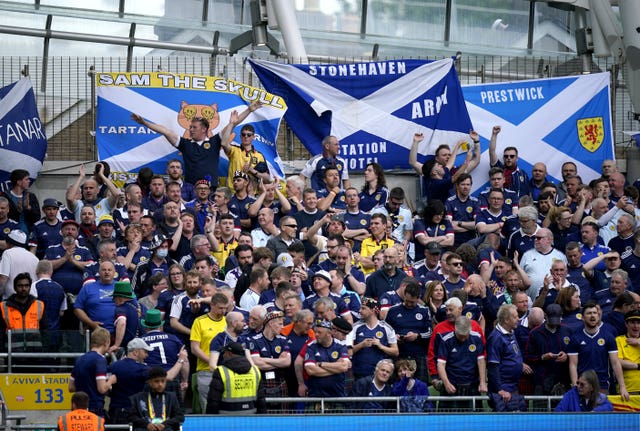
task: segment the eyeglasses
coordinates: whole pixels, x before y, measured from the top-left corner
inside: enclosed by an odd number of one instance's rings
[[[250,137],[255,135],[252,133],[241,133],[241,136],[244,137]]]
[[[506,159],[513,159],[517,157],[517,155],[513,154],[505,154],[502,156]]]
[[[451,262],[450,265],[455,266],[461,266],[464,264],[461,262]]]

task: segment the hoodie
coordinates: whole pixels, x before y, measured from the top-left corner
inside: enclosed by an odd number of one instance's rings
[[[224,385],[221,377],[219,368],[216,368],[213,373],[208,395],[206,410],[206,414],[218,414],[220,409],[220,405],[224,389]],[[248,359],[244,356],[240,356],[234,355],[226,360],[221,364],[228,368],[235,373],[240,374],[246,374],[252,372],[252,366]],[[257,398],[255,402],[256,412],[261,413],[266,412],[265,391],[263,379],[261,379],[257,391]],[[243,414],[243,411],[238,411],[237,414]]]

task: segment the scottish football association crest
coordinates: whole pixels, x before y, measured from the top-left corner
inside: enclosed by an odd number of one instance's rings
[[[591,152],[595,152],[601,145],[604,139],[604,134],[603,117],[593,117],[591,118],[584,118],[577,121],[578,136],[580,144],[586,149]]]

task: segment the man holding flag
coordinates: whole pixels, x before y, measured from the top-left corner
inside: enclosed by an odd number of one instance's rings
[[[266,164],[264,155],[253,146],[253,141],[255,137],[255,129],[251,124],[246,124],[241,128],[240,135],[241,146],[231,145],[228,141],[224,140],[221,144],[223,149],[229,160],[229,165],[227,179],[227,186],[233,192],[235,192],[233,181],[235,172],[244,172],[253,177],[268,182],[271,178],[268,168]],[[236,111],[233,110],[228,127],[231,126],[231,131],[247,116],[238,115]],[[258,101],[254,101],[245,112],[248,113],[257,109],[263,106],[262,102]]]
[[[255,102],[239,114],[234,110],[231,115],[229,122],[220,133],[209,139],[208,134],[210,125],[207,119],[200,117],[193,118],[189,127],[190,140],[179,136],[167,127],[152,123],[135,113],[131,113],[131,118],[138,123],[162,135],[183,154],[185,168],[185,181],[194,185],[197,180],[209,177],[213,193],[218,186],[218,168],[222,139],[228,139],[234,127],[241,122],[252,112],[259,108],[260,104]]]

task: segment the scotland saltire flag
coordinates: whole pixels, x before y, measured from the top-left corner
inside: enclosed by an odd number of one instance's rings
[[[232,110],[242,112],[254,100],[261,100],[265,105],[251,114],[234,130],[239,141],[240,130],[243,124],[251,123],[255,129],[254,147],[263,153],[272,174],[280,177],[284,176],[283,166],[276,149],[276,140],[281,119],[286,110],[286,104],[281,98],[242,83],[219,77],[200,76],[156,72],[152,73],[98,73],[98,108],[96,134],[99,159],[107,161],[114,173],[138,172],[141,167],[149,166],[156,174],[165,174],[167,160],[174,158],[182,159],[176,149],[164,137],[137,123],[130,118],[132,111],[155,123],[165,126],[180,136],[189,137],[188,129],[192,118],[197,117],[208,118],[210,125],[209,137],[215,135],[227,124]],[[221,179],[226,179],[229,161],[221,150],[219,173]]]
[[[464,102],[460,85],[451,58],[439,61],[411,60],[397,60],[343,64],[307,65],[289,65],[257,60],[249,61],[267,91],[283,97],[289,108],[285,116],[287,123],[313,156],[322,152],[321,140],[326,136],[335,135],[341,142],[341,156],[347,160],[349,170],[364,170],[368,162],[378,162],[385,168],[409,168],[408,157],[414,133],[421,132],[425,137],[419,148],[420,155],[433,154],[439,144],[455,144],[461,137],[466,136],[472,127]]]
[[[488,145],[493,126],[500,125],[502,129],[497,141],[497,155],[501,160],[504,147],[515,146],[519,153],[518,167],[531,174],[532,164],[542,161],[547,167],[549,180],[562,181],[561,166],[565,161],[576,162],[578,172],[584,183],[601,176],[601,166],[604,159],[614,159],[614,144],[610,110],[609,72],[587,75],[480,85],[464,86],[463,90],[468,110],[476,131],[480,134],[483,152],[480,164],[472,174],[474,178],[474,191],[486,187],[489,162]]]
[[[10,189],[9,178],[10,172],[17,168],[26,169],[29,173],[31,179],[36,179],[41,169],[47,150],[47,140],[44,126],[41,122],[38,112],[32,85],[30,79],[23,78],[18,81],[0,89],[0,189],[6,191]]]

